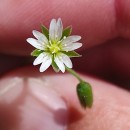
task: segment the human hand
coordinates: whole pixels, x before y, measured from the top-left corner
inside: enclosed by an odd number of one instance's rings
[[[84,71],[85,75],[82,77],[92,84],[94,95],[94,104],[92,109],[83,110],[80,106],[76,96],[75,87],[77,81],[67,74],[55,74],[50,71],[43,73],[39,73],[37,68],[31,67],[27,67],[18,69],[9,73],[1,78],[0,87],[0,129],[5,130],[17,129],[18,130],[38,130],[42,129],[49,130],[54,129],[59,130],[63,129],[63,126],[68,126],[68,130],[80,130],[78,129],[87,130],[117,130],[115,129],[126,130],[130,129],[129,119],[130,121],[130,104],[129,100],[130,96],[129,92],[123,90],[114,85],[105,82],[86,75],[89,72],[102,76],[106,75],[106,78],[110,80],[110,76],[116,83],[120,78],[123,82],[118,82],[119,85],[125,85],[125,83],[129,83],[130,69],[130,59],[129,61],[130,54],[129,50],[130,46],[129,43],[130,33],[129,29],[130,13],[129,5],[130,1],[128,0],[123,1],[119,0],[117,2],[100,0],[86,1],[67,1],[62,0],[50,1],[45,0],[29,1],[30,0],[22,1],[2,0],[0,7],[0,13],[2,18],[0,21],[0,41],[1,39],[0,49],[1,53],[10,55],[6,59],[1,56],[3,67],[1,64],[1,69],[8,70],[9,66],[23,63],[26,58],[19,58],[18,55],[26,56],[30,54],[32,48],[26,43],[25,39],[31,36],[31,31],[39,27],[40,22],[48,25],[51,18],[61,17],[64,25],[73,25],[73,33],[78,34],[82,36],[82,43],[85,43],[80,53],[87,54],[80,58],[75,60],[75,66],[80,72]],[[12,61],[10,54],[18,56]],[[48,98],[49,102],[46,102],[45,94]],[[68,125],[65,121],[69,118]],[[117,78],[115,80],[114,74]]]

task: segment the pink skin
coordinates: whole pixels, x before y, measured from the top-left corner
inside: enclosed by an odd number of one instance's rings
[[[0,24],[0,52],[4,54],[24,55],[28,56],[32,49],[30,45],[26,43],[25,39],[33,35],[30,32],[34,29],[39,29],[39,23],[43,23],[48,26],[51,19],[61,17],[65,26],[72,24],[73,26],[73,34],[78,34],[82,36],[82,42],[85,46],[80,51],[86,54],[83,58],[75,60],[76,69],[85,73],[84,78],[92,84],[94,92],[94,105],[92,109],[88,109],[84,112],[80,107],[79,103],[75,94],[75,86],[78,81],[71,76],[66,74],[65,75],[57,74],[53,75],[53,72],[40,73],[32,67],[24,68],[13,71],[2,78],[1,77],[0,86],[2,89],[3,80],[7,80],[9,76],[12,79],[17,76],[22,78],[26,77],[27,79],[33,76],[36,79],[43,76],[46,78],[51,80],[55,89],[65,101],[65,102],[69,108],[68,110],[70,114],[69,119],[69,130],[90,130],[129,130],[130,128],[130,94],[127,92],[103,81],[95,79],[86,75],[88,72],[96,74],[96,76],[109,75],[123,80],[119,85],[121,85],[123,81],[129,81],[130,73],[130,46],[129,42],[130,34],[130,0],[91,0],[81,1],[77,0],[73,1],[57,0],[36,0],[38,1],[32,0],[17,1],[11,0],[2,0],[0,6],[0,17],[1,15]],[[0,115],[2,114],[0,121],[4,119],[4,124],[0,129],[11,130],[10,127],[16,127],[16,129],[21,130],[24,126],[18,125],[17,118],[21,113],[15,111],[18,106],[24,106],[23,99],[27,100],[27,97],[35,97],[30,90],[23,89],[23,94],[21,98],[17,94],[20,90],[14,89],[14,91],[8,93],[14,95],[14,98],[7,98],[10,97],[6,95],[1,99],[0,97]],[[17,57],[12,61],[10,55],[3,60],[0,69],[6,71],[11,66],[17,66],[19,61]],[[19,85],[29,87],[25,80]],[[39,101],[40,99],[37,100],[41,105],[45,109],[45,104]],[[32,126],[34,120],[30,121],[29,119],[27,120]],[[11,102],[8,106],[4,101]],[[16,97],[16,104],[12,103]],[[66,84],[62,83],[66,80]],[[107,43],[106,45],[101,44],[103,43]],[[96,46],[100,44],[103,46]],[[62,86],[62,90],[59,86]],[[29,130],[35,129],[30,128]],[[98,47],[92,48],[94,46]],[[7,66],[8,62],[9,66]],[[25,115],[24,119],[26,119]]]
[[[0,21],[0,32],[1,42],[7,43],[9,44],[0,44],[0,49],[2,52],[11,53],[15,54],[28,55],[30,45],[27,46],[25,39],[33,34],[31,34],[32,29],[39,29],[39,23],[43,23],[48,25],[50,20],[54,17],[61,17],[63,21],[65,26],[73,23],[73,34],[79,34],[82,36],[82,40],[85,44],[84,46],[88,47],[96,45],[107,41],[120,36],[124,38],[130,38],[130,27],[129,23],[130,19],[130,15],[129,0],[121,1],[123,0],[109,0],[109,2],[106,0],[102,1],[102,0],[83,1],[75,0],[75,2],[71,1],[65,2],[65,0],[47,1],[49,0],[39,0],[36,2],[33,0],[30,3],[30,0],[20,1],[8,0],[2,0],[0,6],[0,15],[2,18]],[[10,49],[6,49],[8,46]],[[6,11],[6,16],[5,14]]]

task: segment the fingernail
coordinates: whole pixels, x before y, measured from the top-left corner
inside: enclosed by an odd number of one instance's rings
[[[23,79],[18,77],[13,77],[15,78],[7,78],[0,81],[0,101],[5,102],[3,103],[8,103],[8,104],[13,102],[13,101],[17,99],[18,95],[19,96],[23,89]]]
[[[34,130],[32,129],[39,130],[66,130],[67,128],[68,111],[67,106],[64,100],[57,92],[50,87],[49,86],[47,83],[39,79],[33,78],[31,78],[27,80],[28,91],[30,94],[29,93],[27,97],[26,95],[26,99],[23,105],[19,108],[21,112],[22,121],[21,126],[21,130]]]

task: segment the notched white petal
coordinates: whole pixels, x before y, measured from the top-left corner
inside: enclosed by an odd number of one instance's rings
[[[59,18],[57,22],[57,26],[56,35],[55,37],[57,41],[61,39],[63,30],[63,27],[61,18]]]
[[[82,45],[82,43],[73,43],[67,46],[63,46],[62,49],[64,51],[68,51],[66,52],[71,51],[72,51],[77,49],[81,47]]]
[[[40,72],[44,72],[45,70],[49,68],[49,67],[52,63],[52,58],[48,53],[45,58],[44,58],[42,63],[40,67]]]
[[[37,40],[33,38],[28,38],[26,41],[36,48],[42,50],[44,49],[43,44]]]
[[[63,40],[62,43],[63,45],[67,45],[78,41],[81,39],[81,36],[73,35],[74,36],[70,36]]]
[[[62,61],[68,68],[72,68],[72,63],[69,57],[66,55],[62,53],[60,53],[61,58],[62,56]]]
[[[33,65],[37,65],[42,63],[43,62],[43,58],[47,55],[44,53],[42,53],[34,60]]]
[[[49,31],[49,39],[54,40],[55,40],[56,29],[57,29],[56,19],[52,19],[50,24]]]
[[[65,67],[61,59],[59,59],[59,56],[56,56],[54,60],[57,65],[62,72],[64,73],[65,71]]]
[[[51,24],[50,22],[49,34],[49,38],[52,40],[57,41],[61,39],[62,35],[63,27],[61,19],[59,18],[56,23],[56,19],[52,19]]]
[[[48,40],[45,35],[38,31],[34,30],[32,32],[35,37],[41,42],[44,44],[48,44]]]

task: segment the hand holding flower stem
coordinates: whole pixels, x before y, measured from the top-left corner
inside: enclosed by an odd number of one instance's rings
[[[62,71],[64,74],[65,70],[66,70],[74,76],[79,80],[79,84],[77,86],[77,93],[80,103],[84,108],[89,107],[91,107],[93,102],[93,97],[92,90],[90,84],[81,79],[79,75],[73,70],[71,69],[72,67],[72,63],[70,59],[72,57],[78,57],[82,56],[74,51],[74,50],[80,48],[82,45],[83,44],[76,41],[79,41],[81,38],[82,37],[75,35],[70,36],[72,30],[71,26],[68,27],[63,30],[63,27],[61,19],[59,18],[56,22],[56,19],[52,19],[51,21],[49,30],[44,26],[42,24],[42,33],[35,30],[33,30],[33,34],[36,38],[37,39],[32,38],[28,38],[27,41],[29,43],[36,48],[31,54],[32,56],[36,56],[37,58],[34,60],[33,65],[37,65],[41,64],[40,68],[40,72],[44,72],[50,66],[52,66],[55,72],[56,71],[57,72]]]

